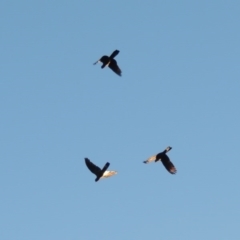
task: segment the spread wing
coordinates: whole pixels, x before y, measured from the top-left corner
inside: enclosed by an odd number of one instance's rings
[[[101,171],[101,169],[90,161],[88,158],[85,158],[85,161],[86,165],[91,172],[96,175],[100,172],[98,171]]]
[[[118,67],[117,62],[115,59],[112,59],[109,65],[107,66],[118,75],[121,76],[121,69]]]
[[[165,156],[162,156],[161,160],[164,166],[167,170],[168,171],[172,174],[175,174],[177,171],[175,167],[171,161],[170,160],[168,156],[167,155],[163,155]]]
[[[120,51],[119,50],[115,50],[110,56],[111,60],[112,59],[116,56],[117,56]]]
[[[145,163],[149,163],[156,160],[156,155],[150,157],[145,161],[143,162]]]

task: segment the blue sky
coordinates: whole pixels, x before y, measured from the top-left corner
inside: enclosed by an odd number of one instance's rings
[[[0,82],[0,107],[1,111],[0,126],[0,180],[1,184],[0,199],[0,240],[70,240],[121,239],[186,240],[239,239],[240,201],[239,173],[240,113],[240,67],[239,1],[127,1],[22,1],[10,0],[0,2],[1,27]],[[175,175],[170,175],[159,162],[146,165],[142,163],[148,157],[163,150],[168,146],[172,147],[169,156],[179,172]],[[87,169],[84,162],[86,156],[99,166],[103,166],[108,160],[111,164],[109,169],[118,171],[118,175],[95,183],[95,177]],[[121,78],[108,69],[103,69],[92,64],[103,55],[110,55],[115,48],[121,51],[116,58],[122,71]]]

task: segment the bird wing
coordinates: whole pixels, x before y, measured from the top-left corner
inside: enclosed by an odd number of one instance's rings
[[[172,174],[175,174],[177,171],[175,167],[171,161],[170,161],[169,157],[165,154],[166,155],[162,156],[161,160],[164,166],[167,170],[168,171]]]
[[[98,171],[101,171],[101,169],[90,161],[88,158],[85,158],[85,161],[86,165],[91,172],[96,175],[100,172]]]
[[[109,65],[107,66],[118,75],[121,76],[121,69],[118,67],[117,62],[115,59],[112,59]]]
[[[156,155],[150,157],[145,161],[143,162],[145,163],[149,163],[156,160]]]
[[[110,56],[111,60],[112,59],[116,56],[117,56],[120,51],[119,50],[115,50]]]

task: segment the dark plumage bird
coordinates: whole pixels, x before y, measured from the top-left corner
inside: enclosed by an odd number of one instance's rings
[[[168,146],[170,147],[167,147],[164,151],[157,154],[153,156],[152,156],[145,161],[143,162],[145,163],[149,163],[153,161],[157,162],[157,161],[161,160],[162,163],[169,173],[170,172],[171,174],[175,174],[177,171],[175,167],[166,154],[166,153],[172,149],[172,147]]]
[[[103,63],[101,67],[101,68],[105,68],[103,67],[107,66],[113,71],[120,76],[121,76],[121,69],[118,67],[117,62],[114,58],[120,51],[119,50],[115,50],[110,56],[111,57],[109,57],[105,55],[101,57],[98,61],[94,63],[94,65],[98,63],[98,62],[102,62]]]
[[[101,169],[90,161],[88,158],[85,158],[85,161],[86,165],[91,172],[96,175],[96,180],[95,178],[96,183],[100,178],[107,178],[112,176],[116,174],[118,173],[115,171],[107,171],[108,166],[109,168],[110,163],[107,162],[103,168]]]

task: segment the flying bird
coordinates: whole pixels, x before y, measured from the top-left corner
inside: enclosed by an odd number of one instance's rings
[[[114,58],[116,56],[117,56],[120,51],[119,50],[115,50],[110,56],[111,57],[109,57],[105,55],[101,57],[98,61],[94,63],[94,65],[98,63],[98,62],[102,62],[103,63],[101,67],[101,68],[105,68],[103,67],[107,66],[118,75],[121,76],[121,69],[118,67],[117,62]]]
[[[107,171],[108,166],[109,168],[110,163],[108,162],[106,163],[102,169],[101,169],[90,161],[88,158],[85,158],[85,161],[86,165],[91,172],[96,175],[96,180],[95,178],[96,183],[100,178],[107,178],[112,176],[116,174],[118,173],[115,171]]]
[[[175,167],[166,154],[166,153],[172,149],[172,147],[168,146],[170,147],[167,147],[164,151],[157,154],[148,158],[144,163],[149,163],[153,161],[157,162],[157,161],[161,160],[162,163],[169,173],[170,172],[171,174],[175,174],[177,171]]]

